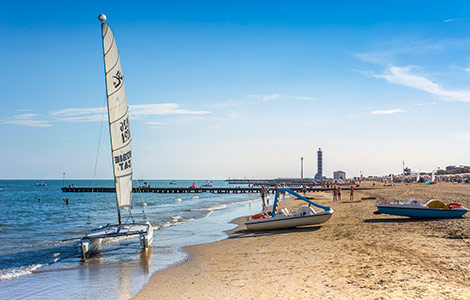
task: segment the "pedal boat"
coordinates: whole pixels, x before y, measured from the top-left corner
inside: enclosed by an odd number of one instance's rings
[[[405,202],[392,203],[385,201],[378,202],[376,206],[378,210],[374,214],[385,214],[402,216],[406,216],[414,218],[456,218],[461,217],[468,212],[467,208],[463,207],[458,203],[452,203],[446,204],[441,201],[433,199],[422,205],[420,204],[418,200],[412,198]]]
[[[285,189],[281,189],[276,192],[273,208],[271,215],[265,213],[257,214],[247,218],[245,224],[248,230],[271,230],[282,229],[321,224],[327,222],[335,211],[330,207],[319,205],[291,190],[287,188]],[[323,210],[324,211],[317,212],[311,207],[306,205],[301,207],[294,213],[290,213],[286,207],[277,212],[279,197],[280,192],[287,192],[312,205]]]

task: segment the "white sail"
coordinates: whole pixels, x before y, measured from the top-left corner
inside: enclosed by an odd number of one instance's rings
[[[433,170],[431,176],[431,182],[435,182],[435,170]]]
[[[131,140],[128,111],[128,106],[125,92],[124,81],[119,55],[114,36],[108,24],[102,22],[102,31],[104,59],[106,83],[108,110],[112,155],[117,202],[119,208],[123,208],[130,209],[132,205],[132,167]]]

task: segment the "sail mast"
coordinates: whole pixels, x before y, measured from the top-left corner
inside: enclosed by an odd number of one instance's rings
[[[118,52],[114,36],[108,24],[104,23],[106,16],[102,14],[98,17],[102,24],[102,40],[104,59],[107,98],[108,116],[112,157],[113,172],[115,184],[118,215],[119,224],[121,224],[120,208],[130,209],[132,205],[132,187],[131,138],[129,122],[128,107],[125,91],[123,75]]]

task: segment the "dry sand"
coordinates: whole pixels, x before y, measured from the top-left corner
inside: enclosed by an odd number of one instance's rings
[[[404,200],[412,197],[424,202],[432,198],[442,199],[446,202],[460,202],[470,208],[470,185],[441,183],[435,185],[399,184],[393,187],[376,186],[373,190],[356,191],[354,202],[331,203],[331,195],[320,191],[307,195],[320,204],[332,206],[335,212],[331,219],[322,226],[264,232],[247,232],[242,219],[235,220],[240,225],[230,232],[230,238],[218,242],[188,247],[191,257],[188,262],[154,274],[148,284],[132,299],[470,299],[470,212],[462,219],[434,220],[413,220],[408,218],[374,214],[376,200],[359,200],[368,197]],[[292,210],[305,202],[292,199],[283,204]],[[348,191],[343,190],[343,201],[350,198]],[[372,185],[364,182],[363,187]]]

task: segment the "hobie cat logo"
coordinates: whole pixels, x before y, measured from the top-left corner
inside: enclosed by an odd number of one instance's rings
[[[117,82],[113,82],[115,88],[117,88],[121,85],[123,78],[123,77],[120,71],[117,71],[116,75],[113,76],[113,78],[117,79]]]

